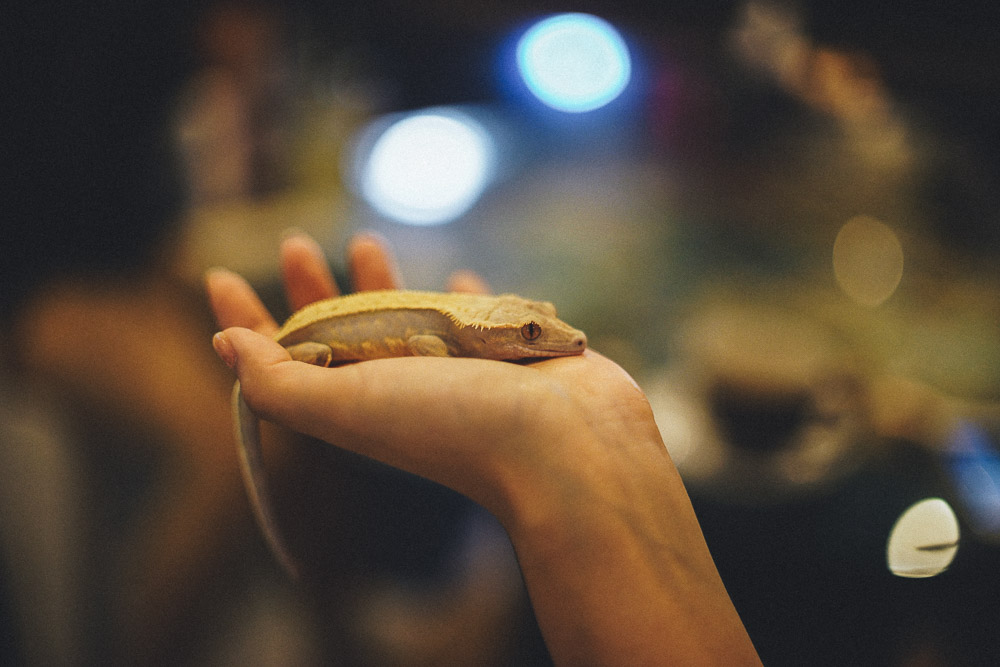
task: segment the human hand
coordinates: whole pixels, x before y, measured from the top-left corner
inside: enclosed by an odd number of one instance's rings
[[[595,352],[522,364],[467,358],[410,357],[372,360],[329,369],[293,361],[286,350],[269,337],[278,327],[251,288],[235,274],[215,270],[206,280],[218,323],[227,328],[213,339],[217,353],[238,375],[247,405],[266,419],[449,486],[494,512],[510,535],[547,644],[556,662],[606,664],[758,664],[753,648],[721,582],[680,479],[666,452],[643,392],[619,366]],[[290,302],[295,308],[337,292],[321,254],[312,242],[293,236],[281,245],[283,273]],[[358,289],[400,286],[389,250],[374,237],[358,237],[348,251]],[[453,278],[450,288],[484,292],[485,284],[469,273]]]
[[[599,440],[636,439],[622,430],[623,423],[645,427],[644,439],[656,434],[643,394],[620,368],[592,351],[581,358],[547,360],[526,365],[470,360],[415,358],[369,362],[336,369],[318,369],[290,361],[282,348],[267,338],[278,326],[251,288],[239,275],[216,269],[207,276],[208,293],[220,326],[248,328],[262,336],[243,331],[226,331],[216,345],[234,354],[240,345],[250,345],[249,362],[237,365],[247,402],[257,413],[298,430],[449,485],[500,511],[483,493],[494,484],[477,478],[476,471],[496,470],[500,463],[537,467],[539,455],[568,439],[567,447],[580,447],[578,440],[592,429]],[[281,244],[282,270],[289,302],[294,309],[339,293],[321,251],[310,238],[293,234]],[[401,284],[392,254],[378,238],[362,234],[349,245],[348,255],[354,281],[359,289],[398,288]],[[457,291],[486,292],[486,285],[472,273],[454,274],[448,288]],[[301,390],[292,395],[274,391],[273,383],[284,381]],[[365,404],[355,388],[368,387]]]

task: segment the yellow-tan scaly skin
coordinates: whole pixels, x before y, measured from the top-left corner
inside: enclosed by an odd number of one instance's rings
[[[496,296],[399,290],[380,290],[357,293],[316,302],[294,313],[275,335],[275,340],[284,346],[295,360],[320,365],[405,356],[448,356],[510,361],[582,354],[586,347],[586,335],[557,318],[555,308],[549,303],[529,300],[510,294]],[[294,577],[299,570],[280,536],[272,511],[263,471],[258,420],[245,403],[238,381],[233,392],[234,417],[244,480],[259,523],[276,557]]]

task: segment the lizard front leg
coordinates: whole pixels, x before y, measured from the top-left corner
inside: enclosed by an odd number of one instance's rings
[[[295,360],[324,367],[329,366],[333,356],[332,348],[328,345],[312,341],[291,345],[286,348],[292,358]]]
[[[439,337],[434,335],[425,334],[421,335],[415,335],[408,338],[407,343],[411,353],[415,356],[430,356],[445,357],[450,356],[446,343]]]

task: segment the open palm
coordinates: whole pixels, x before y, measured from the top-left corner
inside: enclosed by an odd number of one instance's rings
[[[259,414],[296,430],[447,484],[495,510],[501,509],[481,494],[488,488],[476,471],[495,470],[497,463],[519,461],[522,466],[542,466],[541,457],[578,455],[583,433],[605,443],[635,441],[629,431],[640,425],[655,429],[644,395],[617,365],[591,350],[582,356],[543,360],[525,365],[483,360],[418,357],[369,361],[338,368],[319,368],[293,361],[282,348],[268,338],[278,327],[250,286],[235,274],[216,270],[208,276],[208,290],[218,322],[224,327],[242,327],[260,335],[238,330],[226,334],[258,351],[240,372],[246,401]],[[322,254],[311,240],[293,235],[282,244],[282,264],[288,298],[295,309],[338,292]],[[361,236],[348,249],[354,281],[365,290],[401,287],[389,250],[375,237]],[[485,291],[485,285],[470,273],[454,275],[450,287],[458,291]]]
[[[449,486],[492,510],[510,534],[548,648],[558,664],[760,664],[719,577],[680,478],[668,456],[643,393],[622,369],[596,352],[523,364],[464,358],[411,357],[373,360],[327,369],[298,362],[269,337],[278,327],[249,285],[235,274],[217,269],[206,278],[212,305],[223,331],[213,340],[217,352],[237,372],[248,405],[267,419]],[[288,300],[295,309],[338,292],[315,242],[294,236],[282,245],[282,263]],[[391,256],[382,242],[367,236],[356,239],[349,250],[352,275],[359,289],[400,288]],[[457,291],[486,291],[484,283],[471,273],[454,276],[449,287]]]

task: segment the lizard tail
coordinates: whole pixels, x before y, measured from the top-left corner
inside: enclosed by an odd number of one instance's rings
[[[259,421],[244,400],[239,380],[233,387],[232,405],[236,439],[240,456],[242,477],[258,523],[273,554],[288,574],[294,579],[299,579],[300,569],[297,561],[290,553],[278,528],[278,524],[274,515],[263,464]]]

